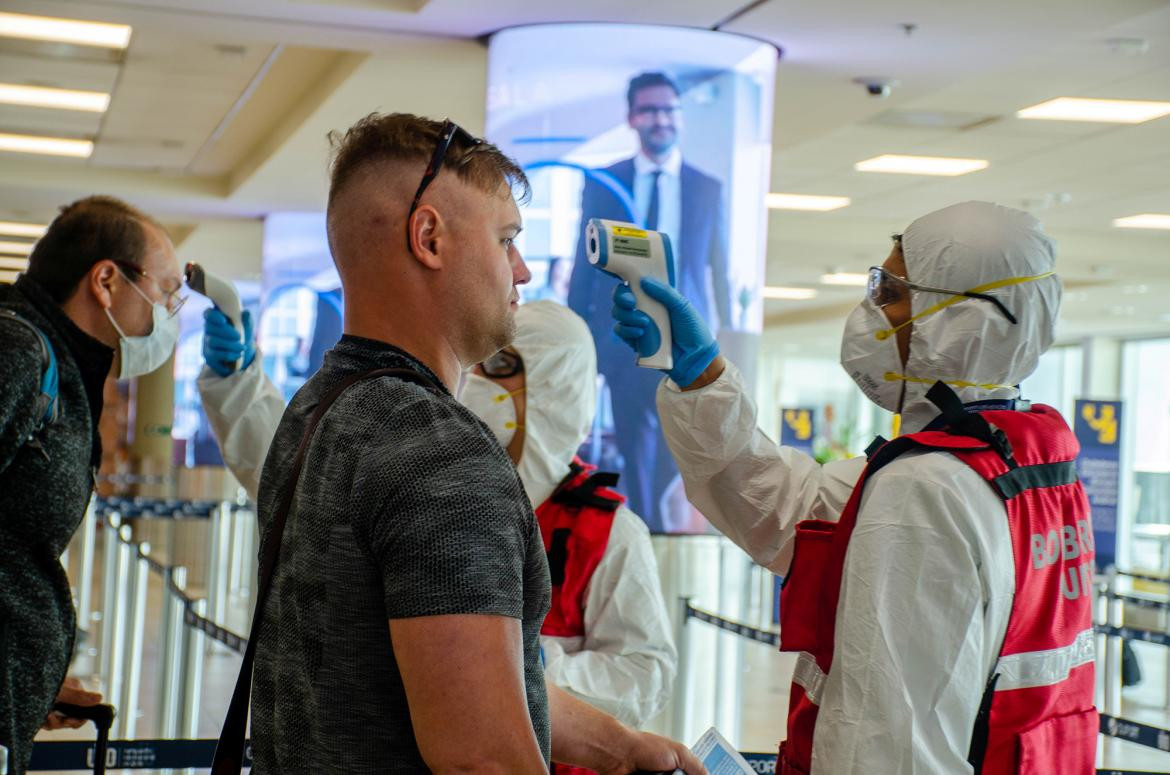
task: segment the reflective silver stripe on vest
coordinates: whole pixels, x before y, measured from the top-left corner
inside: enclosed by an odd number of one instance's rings
[[[1095,658],[1095,633],[1090,629],[1080,633],[1071,645],[1054,649],[1000,656],[996,669],[1000,676],[995,688],[999,691],[1057,685],[1067,679],[1072,669],[1093,662]]]
[[[806,696],[813,704],[820,705],[824,687],[827,677],[817,664],[815,658],[807,652],[800,652],[793,676],[793,681],[804,689]]]

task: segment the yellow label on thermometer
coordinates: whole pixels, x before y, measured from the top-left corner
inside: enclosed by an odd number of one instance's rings
[[[644,230],[622,226],[614,226],[612,229],[613,235],[618,236],[631,237],[644,239],[648,238],[648,233]]]

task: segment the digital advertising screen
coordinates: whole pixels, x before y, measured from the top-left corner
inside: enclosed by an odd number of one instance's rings
[[[515,28],[495,34],[490,41],[486,137],[521,164],[532,182],[532,199],[523,210],[525,228],[517,243],[534,277],[521,291],[524,300],[551,299],[567,305],[586,320],[597,344],[600,396],[594,431],[580,453],[589,462],[622,475],[618,488],[654,533],[706,533],[710,526],[685,499],[678,471],[661,433],[654,397],[663,373],[637,366],[633,352],[612,333],[611,298],[617,279],[598,270],[587,261],[584,232],[590,217],[622,221],[668,234],[673,250],[675,288],[692,302],[716,335],[723,352],[752,379],[763,315],[762,297],[767,220],[765,198],[769,184],[776,49],[755,39],[704,30],[620,24],[567,24]]]

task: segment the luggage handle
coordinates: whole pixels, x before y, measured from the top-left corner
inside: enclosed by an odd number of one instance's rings
[[[59,713],[68,718],[93,721],[97,729],[97,735],[94,753],[94,775],[104,775],[106,766],[106,758],[108,746],[109,732],[116,714],[115,708],[109,704],[80,705],[62,702],[56,702],[51,711]]]

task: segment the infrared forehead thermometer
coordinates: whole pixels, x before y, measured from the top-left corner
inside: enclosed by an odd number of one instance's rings
[[[242,319],[242,305],[241,300],[233,284],[225,278],[205,269],[196,262],[186,264],[185,275],[188,286],[194,291],[210,299],[219,311],[227,317],[229,322],[239,333],[242,343],[245,335]],[[235,363],[238,370],[242,365],[242,357]]]
[[[640,281],[642,277],[653,277],[674,288],[674,263],[669,236],[664,233],[643,229],[634,224],[595,218],[591,218],[586,228],[587,259],[599,269],[616,276],[628,284],[637,300],[637,308],[652,319],[660,332],[661,340],[658,351],[638,358],[638,364],[645,367],[668,370],[673,367],[671,322],[666,308],[643,291]]]

